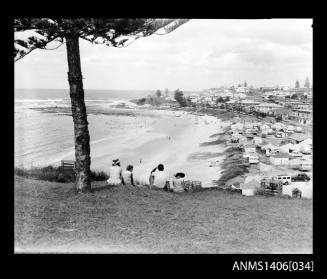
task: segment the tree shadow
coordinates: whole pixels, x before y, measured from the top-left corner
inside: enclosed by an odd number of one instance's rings
[[[94,187],[91,189],[91,193],[94,193],[95,192],[109,190],[115,188],[121,187],[121,185],[114,185],[104,184],[100,186]]]

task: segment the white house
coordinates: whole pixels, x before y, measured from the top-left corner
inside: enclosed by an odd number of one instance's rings
[[[300,165],[300,170],[311,170],[312,168],[312,166],[313,162],[311,158],[303,158],[303,159]]]
[[[305,182],[293,182],[289,185],[283,185],[282,194],[284,195],[288,195],[292,196],[292,191],[296,188],[301,191],[302,197],[302,198],[306,198],[311,199],[312,197],[313,189],[312,185],[313,186],[312,180]]]
[[[291,149],[292,151],[293,149],[293,145],[292,143],[289,143],[279,146],[279,151],[283,153],[289,153]]]
[[[252,164],[258,164],[259,162],[259,155],[258,157],[257,153],[249,153],[248,160],[249,163]]]
[[[268,113],[276,109],[282,108],[282,106],[274,103],[261,103],[255,107],[255,110],[260,112],[267,113]]]
[[[297,144],[301,142],[310,138],[310,137],[302,133],[293,133],[293,134],[289,136],[289,140],[290,139],[292,143]]]
[[[261,147],[261,150],[265,150],[267,154],[267,150],[270,153],[276,153],[280,151],[278,146],[274,145],[270,143],[267,144]]]
[[[270,157],[270,160],[271,164],[276,165],[288,165],[289,163],[289,159],[294,157],[292,157],[292,156],[286,153],[280,153],[275,155],[274,155]]]
[[[263,143],[263,139],[260,137],[256,137],[256,135],[253,139],[252,143],[256,146],[258,146]]]
[[[244,146],[244,152],[247,153],[254,153],[256,152],[256,148],[255,145],[251,144],[248,144]]]

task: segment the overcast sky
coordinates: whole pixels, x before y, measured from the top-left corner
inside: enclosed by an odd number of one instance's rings
[[[229,86],[247,81],[248,85],[261,86],[270,86],[281,84],[293,86],[298,78],[302,86],[307,75],[312,82],[312,19],[229,20],[209,19],[195,19],[188,22],[169,34],[163,36],[153,35],[149,37],[139,39],[126,48],[115,48],[102,45],[94,45],[84,40],[80,40],[80,48],[84,87],[88,89],[122,89],[151,90],[168,88],[173,91],[178,88],[182,90],[202,90],[206,88],[217,87],[225,84]],[[54,50],[37,50],[15,63],[15,88],[44,88],[63,89],[68,88],[67,73],[68,69],[65,44],[58,49]],[[53,43],[48,47],[54,47],[58,43]]]

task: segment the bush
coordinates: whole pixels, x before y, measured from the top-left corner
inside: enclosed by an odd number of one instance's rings
[[[104,181],[108,179],[109,177],[106,173],[102,171],[98,172],[91,171],[91,180],[94,181]]]
[[[14,172],[16,175],[25,177],[53,182],[67,183],[68,182],[75,182],[75,176],[73,172],[65,170],[60,166],[58,167],[48,166],[46,167],[36,167],[29,169],[20,168],[16,168],[15,167]],[[108,175],[104,172],[97,172],[91,171],[91,181],[103,181],[108,179]]]

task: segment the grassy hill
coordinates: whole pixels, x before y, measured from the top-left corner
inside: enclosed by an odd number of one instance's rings
[[[59,183],[36,180],[15,176],[15,252],[65,252],[76,253],[80,252],[101,253],[312,253],[312,200],[288,199],[262,196],[244,197],[239,194],[215,190],[192,193],[171,193],[143,188],[138,189],[126,187],[107,187],[104,182],[93,182],[94,192],[83,195],[75,195],[72,183]]]

